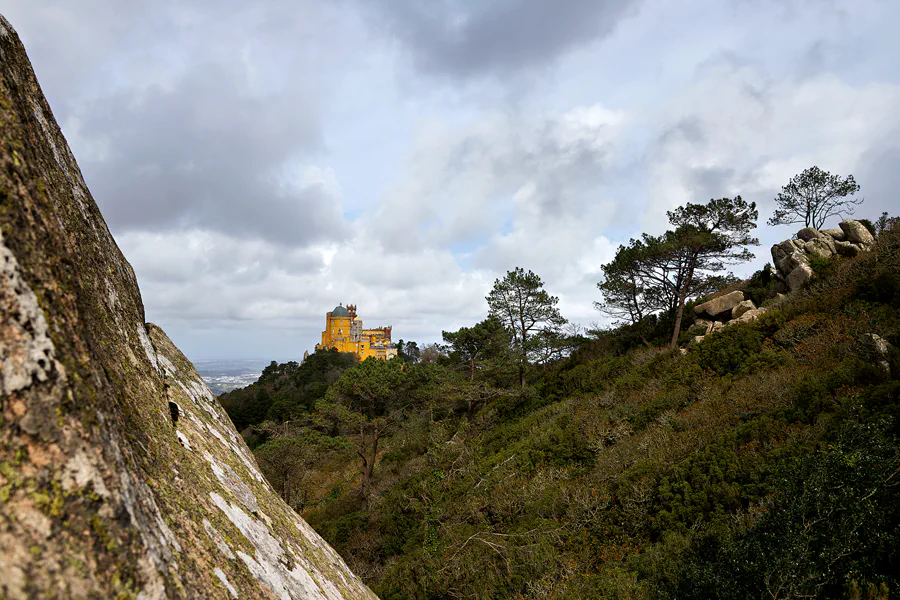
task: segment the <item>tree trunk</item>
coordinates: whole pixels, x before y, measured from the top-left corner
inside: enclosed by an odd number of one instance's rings
[[[369,476],[369,472],[367,464],[367,458],[364,456],[361,457],[362,462],[361,471],[361,479],[360,494],[363,499],[365,499],[367,494],[368,480]]]
[[[690,266],[687,276],[678,297],[679,300],[677,309],[674,329],[670,347],[671,349],[675,349],[678,344],[686,297],[692,282],[693,272],[693,266]]]
[[[673,349],[677,347],[683,315],[686,292],[686,289],[679,295],[679,302],[676,314],[673,336],[669,347]]]
[[[524,330],[524,324],[523,322],[522,345],[522,354],[519,367],[519,375],[522,389],[526,387],[526,373],[527,357],[526,336]]]
[[[473,356],[471,359],[471,376],[470,381],[474,381],[475,376],[476,372],[476,366],[475,359]]]
[[[374,471],[375,461],[377,454],[378,436],[377,432],[374,436],[372,443],[372,451],[371,460],[368,460],[365,454],[365,448],[363,449],[364,457],[363,455],[362,482],[362,496],[364,500],[367,496],[368,488],[370,487],[372,476]]]
[[[361,478],[360,493],[362,498],[365,499],[366,497],[369,480],[369,471],[366,450],[366,438],[364,430],[364,426],[360,426],[360,437],[358,455],[361,460]]]

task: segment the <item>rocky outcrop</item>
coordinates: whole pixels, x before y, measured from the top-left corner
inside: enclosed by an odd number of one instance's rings
[[[746,313],[757,309],[752,300],[745,300],[736,305],[732,310],[732,318],[734,319],[740,317]]]
[[[827,259],[835,257],[852,257],[870,249],[875,243],[874,237],[860,221],[847,220],[840,223],[840,229],[828,229],[819,231],[808,227],[798,230],[797,239],[786,240],[772,246],[771,253],[777,276],[786,284],[789,290],[799,289],[814,277],[814,272],[810,266],[811,259]]]
[[[805,264],[800,264],[787,275],[786,280],[787,285],[790,290],[795,290],[800,288],[808,282],[814,277],[814,272],[810,266]]]
[[[875,241],[871,233],[860,221],[849,220],[839,223],[840,227],[844,233],[847,241],[856,244],[866,246],[871,246]]]
[[[862,343],[865,354],[865,358],[877,366],[886,376],[890,376],[891,372],[890,363],[890,353],[891,347],[888,341],[876,334],[872,333],[868,333],[862,336]]]
[[[765,307],[761,307],[748,310],[743,312],[738,316],[729,321],[724,325],[729,326],[739,323],[744,323],[753,321],[769,310]]]
[[[695,314],[700,315],[707,315],[711,317],[715,317],[733,309],[737,305],[744,301],[744,296],[743,292],[738,290],[717,297],[694,307]]]
[[[339,557],[266,483],[246,445],[193,367],[158,326],[147,324],[135,274],[112,238],[37,83],[22,45],[9,24],[0,16],[0,310],[0,598],[46,598],[281,598],[375,598]]]
[[[846,237],[842,229],[827,229],[821,230],[822,233],[828,235],[836,241],[846,241]]]

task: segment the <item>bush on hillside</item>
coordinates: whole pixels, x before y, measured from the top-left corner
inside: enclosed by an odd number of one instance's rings
[[[731,375],[743,372],[749,359],[759,353],[763,342],[763,337],[759,330],[750,325],[741,324],[733,325],[707,337],[690,355],[702,369],[713,371],[720,375]]]

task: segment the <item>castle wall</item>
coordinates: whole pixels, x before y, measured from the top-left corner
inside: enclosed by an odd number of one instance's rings
[[[391,327],[364,329],[362,320],[355,316],[355,305],[351,316],[343,317],[335,317],[332,312],[326,313],[325,329],[322,333],[321,342],[316,349],[326,349],[333,348],[341,352],[354,353],[361,361],[370,358],[388,359],[397,355],[396,349],[390,343]]]

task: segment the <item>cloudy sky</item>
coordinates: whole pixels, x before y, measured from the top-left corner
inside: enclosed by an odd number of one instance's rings
[[[592,307],[600,268],[630,236],[665,229],[665,211],[682,203],[738,194],[760,204],[758,260],[737,271],[744,275],[767,262],[769,244],[792,235],[794,227],[766,228],[774,194],[792,175],[813,164],[843,175],[854,173],[866,198],[862,216],[900,212],[900,40],[900,2],[885,0],[197,0],[0,0],[0,10],[13,23],[28,48],[35,70],[110,228],[139,276],[148,319],[161,325],[190,358],[296,358],[316,343],[326,312],[339,302],[356,303],[367,325],[394,324],[395,338],[435,341],[442,330],[472,323],[486,316],[485,296],[495,278],[518,265],[539,273],[569,319],[585,324],[601,320]]]

